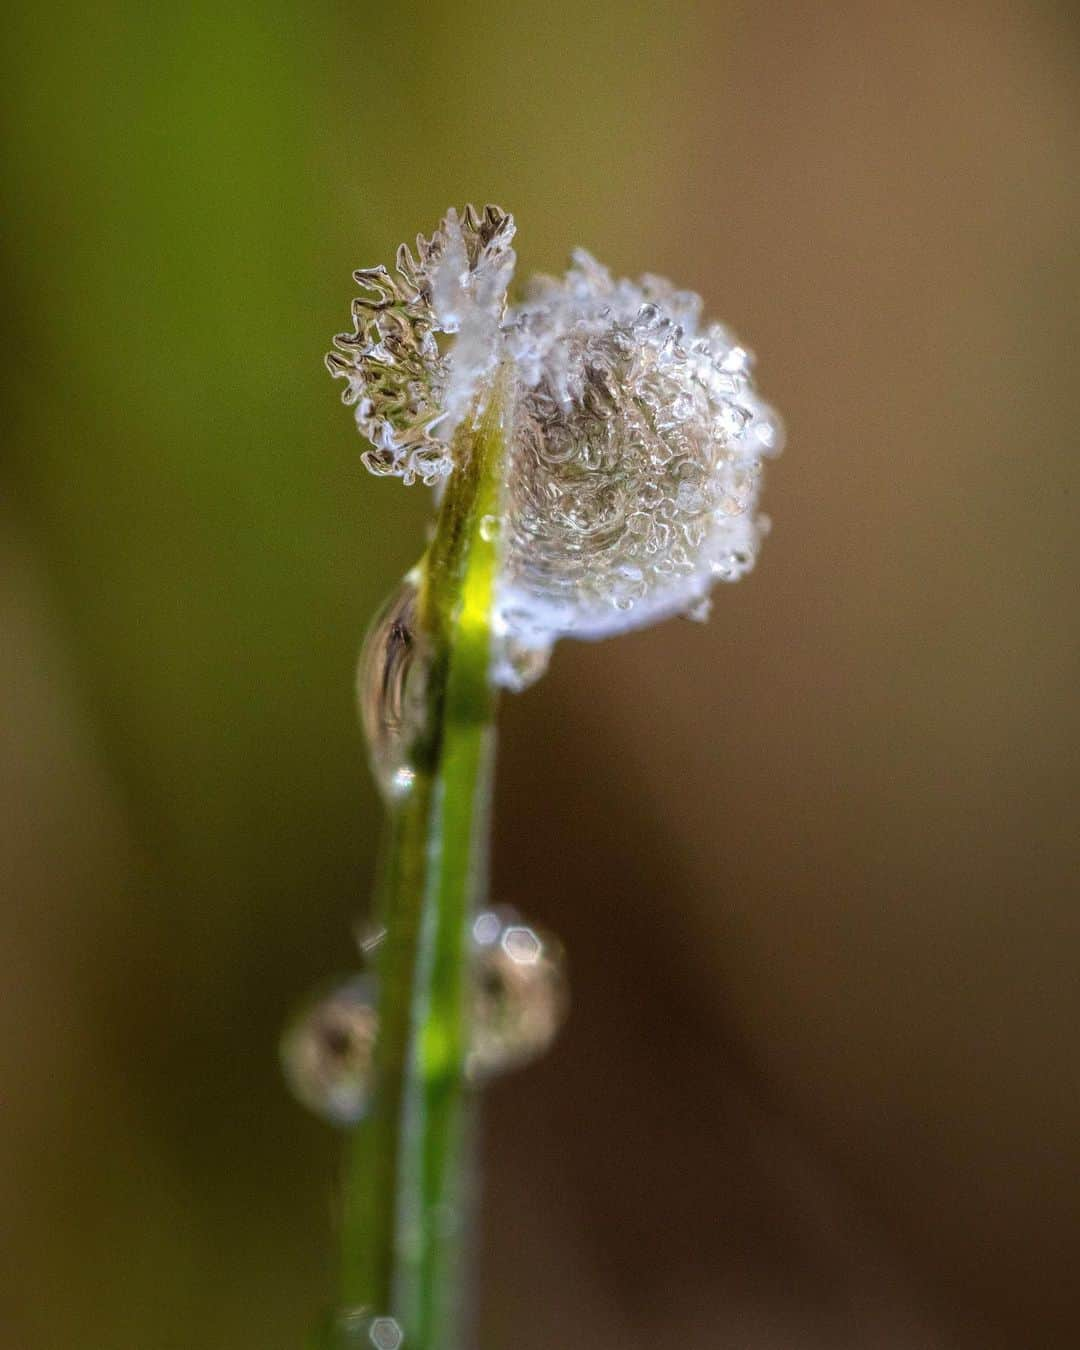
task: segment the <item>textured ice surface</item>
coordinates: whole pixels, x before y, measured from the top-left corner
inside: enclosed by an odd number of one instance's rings
[[[451,471],[450,440],[498,358],[499,327],[516,258],[511,243],[515,229],[512,217],[491,205],[479,214],[470,205],[461,219],[452,208],[431,239],[417,236],[415,257],[405,243],[398,248],[395,277],[383,265],[357,270],[353,276],[366,292],[352,302],[353,331],[335,337],[337,350],[326,357],[330,372],[346,380],[343,402],[354,407],[358,429],[373,445],[363,456],[366,467],[374,473],[434,484]],[[451,352],[442,355],[437,334],[455,335]]]
[[[757,508],[763,460],[783,446],[780,421],[754,390],[751,354],[722,325],[703,322],[701,298],[656,276],[618,280],[584,251],[576,252],[565,277],[533,279],[517,305],[505,301],[514,263],[512,218],[492,207],[449,214],[431,239],[399,251],[397,279],[380,267],[355,273],[367,293],[354,303],[355,332],[339,337],[329,368],[347,381],[345,401],[355,405],[358,426],[373,444],[364,461],[375,472],[435,483],[453,468],[451,437],[463,420],[475,416],[497,363],[511,367],[510,448],[501,536],[503,557],[495,627],[506,656],[496,662],[496,678],[519,688],[543,668],[543,653],[558,636],[600,637],[679,612],[704,618],[713,581],[735,581],[752,569],[766,525]],[[436,334],[454,335],[442,349]]]

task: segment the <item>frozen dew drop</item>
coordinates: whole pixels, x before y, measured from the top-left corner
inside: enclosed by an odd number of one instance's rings
[[[714,577],[732,579],[748,570],[713,569],[712,562],[749,538],[751,564],[756,552],[755,516],[761,458],[780,449],[779,423],[752,386],[752,356],[720,325],[701,326],[701,299],[651,275],[634,282],[618,279],[580,250],[564,279],[539,278],[509,311],[503,328],[520,377],[514,413],[513,469],[509,479],[500,603],[507,629],[535,645],[563,636],[598,637],[651,623],[694,607]]]
[[[306,1107],[333,1124],[346,1127],[356,1124],[364,1116],[370,1097],[377,1023],[374,981],[367,975],[356,975],[321,988],[301,1005],[290,1019],[280,1041],[280,1057],[284,1076],[295,1097]]]
[[[554,1041],[569,1008],[563,949],[557,939],[536,926],[524,923],[512,912],[488,911],[478,916],[473,925],[474,949],[474,994],[469,1072],[474,1079],[482,1080],[521,1066],[542,1055]]]
[[[433,235],[399,251],[395,274],[380,266],[357,272],[362,291],[353,304],[353,331],[338,335],[327,361],[369,445],[363,460],[372,472],[436,486],[455,470],[454,432],[478,405],[496,367],[506,371],[510,434],[504,509],[480,522],[480,535],[500,543],[493,677],[504,688],[523,689],[542,672],[548,648],[560,637],[601,638],[688,611],[714,580],[737,581],[754,566],[762,533],[757,509],[763,462],[783,449],[783,424],[756,391],[753,354],[722,324],[705,322],[701,298],[653,274],[622,280],[580,249],[563,278],[535,277],[514,305],[505,301],[514,266],[512,218],[495,206],[461,215],[451,209]],[[412,777],[407,761],[382,759],[383,742],[375,735],[372,752],[388,797],[407,791]],[[502,653],[497,643],[509,633],[519,645]]]
[[[409,756],[424,721],[424,667],[417,624],[418,587],[415,572],[407,575],[374,620],[362,647],[357,676],[357,697],[373,775],[387,801],[394,801],[408,793],[416,775]]]

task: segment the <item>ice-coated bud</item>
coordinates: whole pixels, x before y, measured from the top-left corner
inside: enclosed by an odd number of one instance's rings
[[[720,324],[703,322],[701,298],[660,278],[616,279],[586,252],[578,250],[564,278],[534,278],[518,304],[506,304],[513,265],[513,218],[490,206],[448,215],[430,240],[418,239],[416,257],[402,247],[396,279],[380,268],[355,273],[370,294],[354,302],[355,332],[340,336],[327,364],[348,383],[345,395],[372,446],[364,461],[374,472],[434,483],[453,469],[453,431],[478,411],[496,365],[507,367],[509,447],[502,522],[497,523],[502,556],[495,615],[496,680],[520,688],[544,666],[543,655],[558,636],[601,637],[681,612],[703,618],[713,582],[737,580],[753,567],[767,523],[757,512],[763,460],[783,448],[782,424],[754,390],[751,354]],[[435,340],[438,333],[455,335],[443,351]]]

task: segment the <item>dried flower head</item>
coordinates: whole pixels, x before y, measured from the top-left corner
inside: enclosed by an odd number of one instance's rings
[[[371,471],[434,484],[453,469],[452,436],[463,420],[476,415],[497,364],[509,365],[510,439],[496,628],[519,654],[499,672],[508,685],[562,634],[596,638],[680,612],[703,618],[713,581],[739,579],[753,566],[766,523],[756,512],[763,459],[782,448],[780,421],[753,389],[751,354],[720,324],[703,323],[701,298],[654,276],[622,281],[581,250],[563,278],[536,277],[515,306],[506,302],[514,264],[512,217],[492,206],[449,213],[431,239],[417,238],[416,257],[402,245],[394,278],[381,266],[354,274],[366,292],[353,303],[354,332],[339,336],[327,365],[348,383],[343,399],[355,407],[358,426],[373,445],[363,458]],[[452,343],[440,348],[438,334],[452,335]]]

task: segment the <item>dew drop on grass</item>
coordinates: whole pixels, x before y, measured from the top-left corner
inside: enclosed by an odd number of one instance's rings
[[[515,1069],[541,1056],[553,1043],[569,1008],[563,948],[556,938],[539,927],[524,923],[512,911],[485,911],[473,923],[473,968],[474,990],[473,1016],[468,1067],[471,1078],[482,1080]]]
[[[280,1041],[280,1058],[285,1078],[296,1099],[315,1113],[334,1124],[347,1127],[356,1124],[365,1114],[370,1096],[377,1023],[374,980],[368,975],[357,975],[321,987],[298,1008],[289,1021]]]
[[[512,909],[482,911],[472,923],[469,938],[473,999],[470,1011],[470,1045],[465,1069],[475,1083],[515,1069],[541,1056],[551,1046],[567,1014],[569,1002],[563,948],[557,939],[540,927],[524,922]],[[286,1081],[299,1102],[331,1123],[348,1128],[363,1119],[370,1101],[378,1023],[377,1003],[378,985],[375,975],[363,973],[322,986],[292,1016],[281,1039],[280,1056]]]
[[[505,626],[496,618],[496,633],[493,639],[491,676],[494,683],[501,688],[514,692],[520,692],[534,684],[548,670],[553,644],[549,641],[538,640],[532,644],[525,643],[511,632],[505,630]]]
[[[415,775],[409,755],[423,722],[424,668],[416,616],[418,591],[416,575],[409,573],[377,615],[365,639],[358,666],[357,697],[373,775],[385,799],[397,801],[411,790]]]

